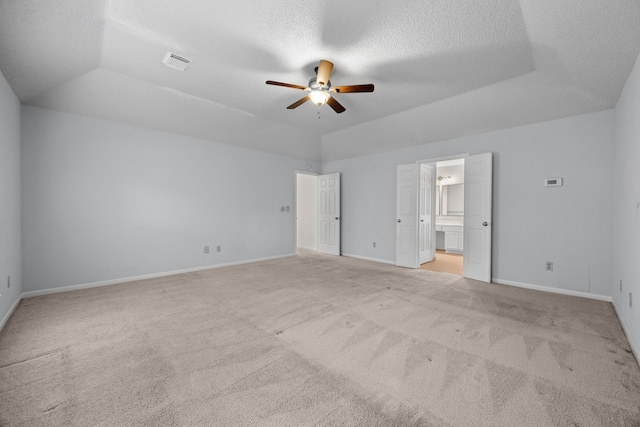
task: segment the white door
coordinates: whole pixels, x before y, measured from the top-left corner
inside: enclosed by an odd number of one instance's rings
[[[479,155],[470,156],[466,158],[464,172],[465,177],[464,186],[464,216],[463,245],[464,249],[463,268],[463,276],[485,282],[491,282],[492,197],[492,153],[484,153]]]
[[[336,255],[340,255],[340,173],[334,173],[332,174],[322,175],[318,176],[319,216],[319,239],[318,250],[321,252]]]
[[[419,204],[419,264],[423,264],[432,261],[435,255],[435,218],[433,214],[433,206],[435,183],[435,167],[425,164],[420,164]]]
[[[415,268],[419,268],[418,257],[418,198],[419,182],[418,177],[419,165],[417,164],[397,165],[397,172],[396,241],[396,265],[402,267]]]

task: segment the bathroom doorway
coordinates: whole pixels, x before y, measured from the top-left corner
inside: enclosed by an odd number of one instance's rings
[[[465,158],[453,159],[435,162],[436,168],[436,201],[434,205],[436,245],[435,257],[432,261],[421,264],[422,269],[433,271],[445,272],[462,276],[463,272],[464,237],[464,175]]]

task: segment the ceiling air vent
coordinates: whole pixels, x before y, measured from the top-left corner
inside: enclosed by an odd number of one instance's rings
[[[171,52],[167,52],[164,57],[162,61],[167,67],[175,69],[180,71],[184,71],[192,61],[188,59],[176,54]]]

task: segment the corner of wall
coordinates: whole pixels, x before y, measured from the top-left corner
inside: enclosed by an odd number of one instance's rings
[[[640,212],[640,144],[640,122],[636,119],[640,113],[640,57],[639,55],[624,87],[615,109],[615,145],[614,168],[615,173],[614,226],[614,274],[612,281],[613,305],[637,360],[640,356],[640,289],[640,271],[637,267],[637,261],[640,256],[640,223],[638,219]],[[637,300],[633,302],[632,296]]]
[[[20,302],[22,290],[22,243],[21,220],[21,109],[20,102],[2,73],[0,71],[0,234],[4,237],[0,241],[0,332],[13,312]]]

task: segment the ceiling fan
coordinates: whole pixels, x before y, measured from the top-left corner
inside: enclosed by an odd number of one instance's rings
[[[308,87],[268,80],[265,84],[287,87],[307,91],[310,93],[287,107],[287,109],[294,109],[306,102],[310,100],[317,105],[320,106],[326,103],[337,113],[342,113],[346,109],[330,94],[337,93],[374,92],[374,84],[369,84],[342,86],[332,86],[329,78],[334,64],[325,60],[320,60],[318,67],[315,68],[316,76],[309,81]]]

